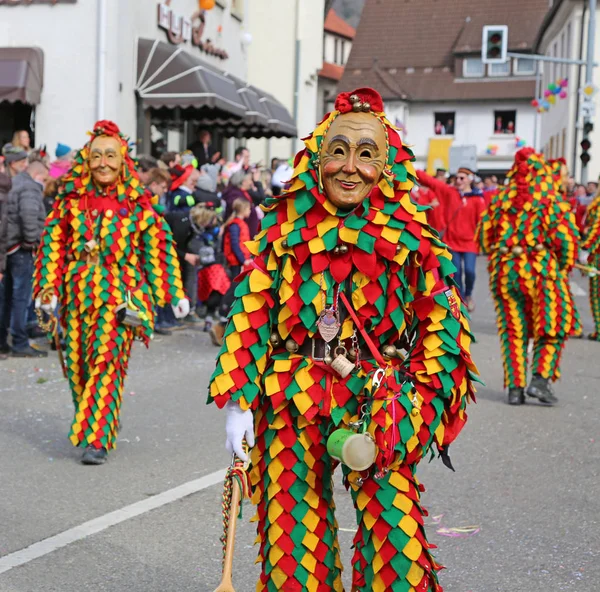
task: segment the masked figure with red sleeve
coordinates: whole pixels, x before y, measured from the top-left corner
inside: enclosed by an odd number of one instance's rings
[[[470,169],[462,167],[458,171],[456,177],[456,186],[452,187],[437,179],[430,176],[423,171],[417,171],[418,179],[421,184],[434,191],[443,207],[444,217],[444,225],[440,235],[452,253],[452,261],[456,268],[454,278],[467,305],[468,310],[472,312],[476,307],[472,296],[476,277],[476,258],[480,248],[474,238],[479,219],[485,208],[485,202],[482,192],[472,187],[475,174]]]

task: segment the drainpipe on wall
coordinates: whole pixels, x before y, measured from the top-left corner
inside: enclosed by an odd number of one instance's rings
[[[300,32],[300,0],[296,0],[296,21],[295,44],[295,56],[294,79],[294,90],[293,113],[294,120],[298,127],[299,103],[300,73],[300,53],[301,49]],[[292,155],[296,153],[296,138],[292,138],[292,149],[291,153]]]
[[[578,156],[578,150],[579,142],[578,138],[579,134],[578,123],[579,118],[580,102],[581,100],[579,90],[581,87],[582,71],[582,67],[580,64],[578,67],[575,113],[573,125],[574,130],[573,163],[571,175],[577,178],[577,169],[579,161]],[[583,60],[584,35],[585,29],[585,23],[587,11],[587,3],[584,1],[583,13],[581,18],[580,39],[578,60]]]
[[[106,71],[106,60],[107,44],[106,40],[107,22],[107,11],[108,7],[107,0],[98,0],[97,9],[97,65],[96,88],[96,121],[104,119]]]

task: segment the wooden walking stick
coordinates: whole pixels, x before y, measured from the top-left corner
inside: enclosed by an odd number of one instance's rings
[[[237,456],[233,455],[232,463],[228,469],[225,478],[222,504],[224,532],[221,538],[223,545],[223,561],[221,582],[214,592],[235,592],[232,581],[232,571],[235,542],[236,523],[243,499],[249,497],[249,485],[248,478],[244,464]]]

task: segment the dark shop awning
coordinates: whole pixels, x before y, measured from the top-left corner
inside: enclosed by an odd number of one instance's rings
[[[0,102],[4,101],[13,102],[19,101],[32,105],[40,103],[43,84],[44,53],[40,48],[16,48],[0,47]]]
[[[136,90],[145,108],[152,108],[157,115],[164,116],[165,110],[180,108],[184,119],[205,125],[218,126],[231,135],[247,137],[296,137],[296,127],[288,111],[273,97],[235,77],[224,72],[178,47],[156,40],[139,39],[138,44],[137,75]]]

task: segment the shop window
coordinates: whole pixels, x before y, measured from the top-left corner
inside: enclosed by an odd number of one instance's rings
[[[514,73],[516,75],[534,75],[536,71],[535,62],[533,59],[520,58],[515,60]]]
[[[510,62],[508,59],[506,62],[497,64],[489,64],[488,75],[491,77],[510,76]]]
[[[434,112],[434,135],[454,135],[455,131],[455,112]]]
[[[516,110],[509,110],[507,111],[494,111],[494,134],[516,134]]]
[[[463,77],[484,77],[484,65],[481,58],[466,58],[463,63]]]

